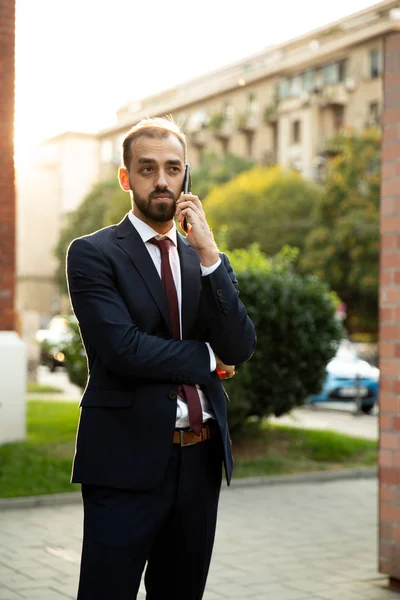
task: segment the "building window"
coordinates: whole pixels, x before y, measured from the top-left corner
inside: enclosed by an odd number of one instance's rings
[[[207,111],[200,109],[193,113],[188,119],[186,123],[186,128],[189,133],[195,133],[200,131],[206,127],[208,122],[208,115]]]
[[[333,110],[333,119],[334,129],[335,133],[339,133],[343,127],[344,121],[344,106],[340,105],[334,105]]]
[[[294,120],[292,124],[292,144],[296,144],[300,143],[301,135],[301,121],[299,120]]]
[[[347,76],[347,61],[345,60],[343,60],[338,63],[338,78],[339,82],[343,82],[346,80]]]
[[[253,143],[254,137],[253,132],[248,132],[246,135],[246,145],[247,155],[248,157],[252,157],[253,155]]]
[[[302,76],[298,75],[291,78],[290,87],[290,95],[293,96],[298,96],[301,94],[303,87],[303,80]]]
[[[309,92],[313,91],[315,87],[315,70],[309,70],[304,73],[303,81],[303,85],[304,91]]]
[[[379,50],[380,49],[375,48],[370,51],[370,76],[372,79],[377,78],[380,76],[381,70],[381,54]]]
[[[339,72],[338,63],[330,63],[332,64],[325,65],[322,69],[323,82],[325,85],[329,85],[336,84],[339,80]]]
[[[279,85],[279,97],[283,99],[288,97],[290,94],[290,81],[288,78],[284,78],[280,80]]]
[[[376,102],[371,102],[369,105],[368,117],[368,121],[367,125],[372,126],[376,126],[380,124],[380,110],[379,103],[375,101]]]
[[[234,116],[235,110],[233,105],[226,102],[223,110],[225,118],[229,120],[233,120],[234,118]]]
[[[248,116],[255,115],[257,114],[258,110],[258,104],[253,94],[249,94],[246,107],[246,111],[245,111]]]

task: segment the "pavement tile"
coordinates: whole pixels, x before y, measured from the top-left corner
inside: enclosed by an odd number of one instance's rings
[[[0,600],[21,600],[22,596],[8,589],[0,587]]]
[[[204,600],[395,600],[400,597],[376,584],[377,545],[376,522],[376,481],[369,479],[354,480],[226,489],[222,492],[215,550]],[[74,504],[0,511],[0,600],[58,600],[75,599],[78,583],[82,528],[82,504]],[[145,595],[142,584],[137,600],[145,600]]]
[[[34,590],[30,590],[25,592],[26,595],[22,596],[24,598],[30,600],[76,600],[76,594],[73,595],[60,593],[52,588],[46,587],[44,588],[38,588]]]
[[[211,588],[213,587],[209,585],[204,595],[203,600],[222,600],[226,598],[226,596],[222,596],[221,594]]]

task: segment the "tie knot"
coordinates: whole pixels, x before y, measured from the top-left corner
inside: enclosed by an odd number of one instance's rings
[[[161,254],[168,254],[171,246],[173,245],[173,242],[168,238],[159,239],[157,238],[153,238],[149,241],[159,247]]]

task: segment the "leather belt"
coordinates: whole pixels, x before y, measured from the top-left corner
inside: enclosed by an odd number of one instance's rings
[[[218,427],[215,422],[211,421],[206,421],[203,425],[202,429],[199,435],[191,430],[181,429],[177,429],[174,431],[173,442],[174,444],[178,444],[183,447],[188,446],[194,445],[207,440],[217,433]]]

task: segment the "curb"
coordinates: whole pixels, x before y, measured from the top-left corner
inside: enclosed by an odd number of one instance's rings
[[[81,492],[72,492],[68,493],[51,494],[35,496],[29,496],[13,498],[8,498],[0,499],[0,511],[10,509],[24,509],[48,506],[57,506],[82,503]]]
[[[325,471],[276,476],[252,477],[232,479],[230,487],[235,488],[257,487],[277,485],[322,482],[327,482],[343,480],[366,479],[377,479],[378,473],[377,467],[367,467],[356,469],[344,469],[332,471]],[[0,501],[0,509],[1,507],[1,499]]]
[[[319,482],[327,482],[344,480],[365,479],[376,479],[378,471],[376,467],[368,467],[357,469],[348,469],[333,471],[314,472],[290,475],[240,478],[232,480],[230,487],[232,489],[260,487],[277,485],[298,484],[307,484]],[[0,499],[0,511],[11,509],[24,509],[51,506],[58,506],[82,503],[80,491],[71,493],[49,494],[45,495]],[[224,485],[221,490],[223,491],[229,487]]]

